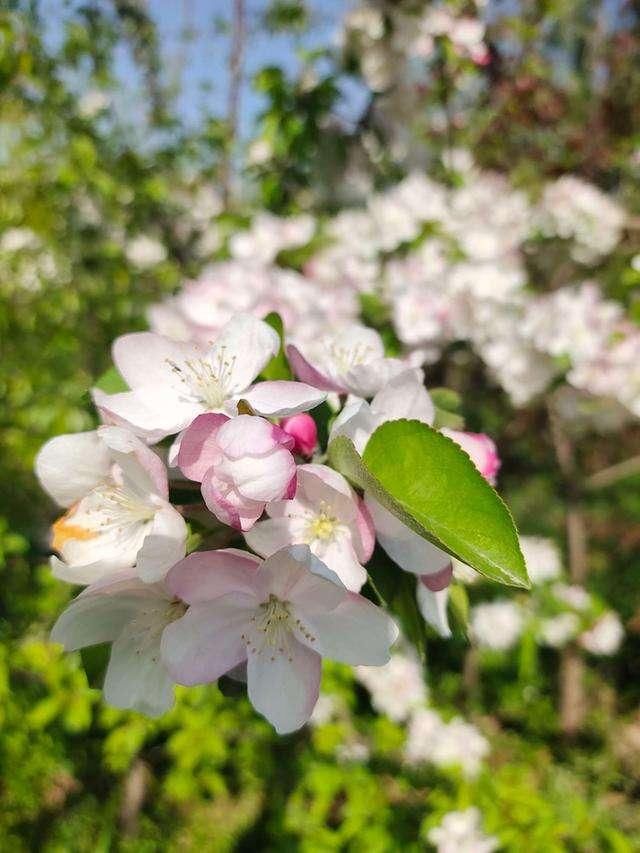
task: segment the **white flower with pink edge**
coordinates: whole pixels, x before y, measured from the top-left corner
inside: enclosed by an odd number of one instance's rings
[[[250,315],[237,314],[221,329],[215,341],[208,347],[174,341],[151,332],[143,332],[124,335],[116,340],[113,347],[113,362],[131,390],[111,395],[94,388],[93,399],[105,420],[122,424],[152,444],[189,426],[198,415],[210,412],[236,415],[239,400],[245,400],[254,412],[267,417],[284,417],[310,409],[322,402],[326,395],[303,383],[282,380],[254,383],[258,375],[280,348],[279,336],[268,324]]]
[[[268,503],[266,509],[269,519],[257,523],[244,535],[248,545],[255,551],[265,557],[290,544],[308,544],[313,554],[323,561],[340,579],[349,590],[358,592],[367,579],[367,574],[363,566],[371,557],[375,542],[375,534],[371,520],[364,505],[341,474],[324,465],[308,464],[297,468],[297,490],[294,499]]]
[[[187,531],[183,517],[169,504],[167,474],[161,459],[135,436],[121,427],[103,426],[96,431],[58,436],[48,441],[37,455],[35,467],[40,483],[56,502],[69,510],[53,525],[52,547],[61,557],[51,557],[53,571],[56,576],[73,583],[91,583],[135,565],[138,576],[148,582],[160,580],[172,565],[184,556]]]
[[[272,723],[279,734],[294,731],[309,720],[318,698],[323,656],[349,664],[383,665],[390,659],[390,647],[399,635],[397,627],[387,614],[362,596],[348,591],[336,576],[304,546],[293,546],[278,551],[263,562],[252,556],[224,550],[191,554],[171,570],[166,581],[170,592],[190,605],[185,615],[164,629],[161,646],[164,663],[176,682],[187,685],[211,682],[246,662],[248,695],[254,707]]]

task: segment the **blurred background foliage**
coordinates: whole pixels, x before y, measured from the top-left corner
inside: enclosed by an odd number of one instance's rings
[[[371,176],[371,186],[384,187],[410,168],[438,168],[443,150],[463,144],[481,165],[502,171],[535,195],[543,180],[570,170],[618,193],[634,216],[640,215],[640,4],[582,0],[534,0],[489,4],[491,62],[480,67],[440,47],[419,88],[420,109],[398,83],[369,93],[360,111],[345,110],[345,85],[363,85],[357,52],[348,47],[300,51],[297,73],[279,68],[276,55],[250,82],[260,99],[250,135],[239,134],[236,102],[224,116],[203,110],[197,122],[184,122],[176,109],[154,20],[142,1],[60,3],[60,37],[52,44],[44,11],[35,0],[3,3],[0,19],[0,454],[0,768],[0,849],[60,851],[250,850],[377,851],[425,849],[427,833],[449,811],[477,805],[487,828],[510,851],[630,851],[640,849],[640,608],[640,477],[636,475],[584,498],[591,538],[591,586],[621,614],[628,635],[615,657],[589,661],[589,710],[583,731],[570,741],[559,734],[557,653],[530,644],[470,661],[466,640],[428,641],[428,681],[432,700],[446,717],[463,711],[489,737],[493,750],[476,779],[452,769],[408,766],[399,759],[406,732],[401,725],[373,711],[367,694],[347,668],[334,666],[326,671],[324,690],[340,698],[350,714],[285,738],[277,738],[232,682],[181,692],[175,709],[158,722],[101,705],[90,657],[66,656],[47,642],[48,630],[70,593],[51,577],[46,566],[47,526],[53,512],[30,473],[36,449],[51,435],[91,428],[95,421],[87,390],[109,364],[109,344],[117,334],[145,326],[144,309],[202,267],[202,222],[220,210],[208,210],[202,187],[220,189],[228,202],[218,222],[229,234],[257,206],[282,214],[310,210],[323,216],[352,200],[356,190],[343,179],[347,169]],[[541,411],[510,409],[503,394],[482,380],[470,352],[446,354],[430,375],[430,385],[451,384],[461,393],[468,427],[500,437],[502,492],[526,532],[563,538],[565,487]],[[297,38],[315,24],[317,9],[309,3],[275,0],[249,12],[251,28]],[[639,247],[632,233],[599,276],[607,291],[638,316],[640,276],[627,263]],[[581,464],[591,473],[637,452],[640,430],[633,424],[612,438],[589,435],[580,445]],[[133,123],[111,105],[124,86],[115,57],[125,48],[140,71],[146,102]],[[214,4],[233,54],[233,3]],[[555,268],[551,247],[547,267],[533,272],[542,283]],[[367,740],[369,756],[339,746]]]

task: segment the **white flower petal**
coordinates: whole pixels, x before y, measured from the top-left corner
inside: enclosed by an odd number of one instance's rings
[[[348,664],[378,666],[387,663],[390,658],[390,647],[398,637],[398,628],[385,612],[360,595],[351,592],[333,611],[319,611],[312,612],[301,602],[295,606],[306,629],[316,638],[314,642],[308,641],[315,650],[324,657]],[[302,634],[300,640],[308,642]]]
[[[242,394],[242,399],[246,400],[254,411],[259,415],[267,417],[284,417],[307,411],[316,407],[326,399],[327,393],[302,382],[279,380],[277,381],[265,381],[256,384]]]
[[[337,536],[333,540],[326,542],[316,540],[311,547],[313,553],[338,576],[346,588],[353,592],[358,592],[367,580],[367,572],[357,559],[349,534],[345,532]]]
[[[51,641],[62,644],[68,652],[85,647],[115,640],[135,615],[140,606],[140,596],[131,593],[118,595],[98,594],[90,594],[86,592],[73,600],[58,618],[51,632]]]
[[[427,588],[418,577],[417,586],[417,599],[420,611],[425,621],[433,627],[443,638],[447,638],[451,636],[451,632],[448,620],[447,607],[449,591],[447,587],[441,590],[434,592]]]
[[[127,428],[150,443],[156,443],[165,437],[179,432],[188,426],[203,409],[197,402],[180,399],[177,393],[173,393],[169,386],[145,386],[132,391],[118,393],[110,395],[94,388],[91,397],[106,423],[114,423]]]
[[[111,463],[109,451],[99,437],[96,431],[91,431],[54,437],[45,443],[38,453],[35,462],[35,471],[41,485],[58,504],[66,507],[80,500],[92,489],[107,478]]]
[[[381,422],[379,416],[374,415],[368,403],[362,400],[347,404],[333,422],[330,435],[330,441],[342,434],[352,441],[358,453],[362,455],[371,435]]]
[[[167,504],[156,513],[149,531],[137,556],[136,565],[139,576],[146,582],[154,582],[162,579],[166,575],[170,568],[185,556],[187,529],[184,519],[171,505]]]
[[[285,654],[281,653],[270,655],[267,649],[249,655],[247,670],[248,696],[255,709],[269,720],[280,735],[299,729],[310,717],[318,698],[321,673],[321,661],[320,656],[291,637]]]
[[[435,410],[433,403],[424,385],[422,371],[417,368],[404,371],[393,378],[376,394],[371,404],[371,412],[385,421],[396,420],[406,418],[419,420],[430,425],[434,422]]]
[[[280,350],[280,340],[278,334],[266,323],[249,314],[237,314],[222,328],[212,347],[207,354],[207,358],[216,369],[221,364],[226,365],[228,379],[224,385],[230,396],[244,392],[270,360]]]
[[[131,626],[113,644],[103,687],[104,701],[110,705],[123,709],[132,709],[151,717],[159,716],[170,708],[174,704],[173,682],[160,657],[160,632],[157,638],[141,647],[138,637],[135,632],[135,626]]]
[[[402,372],[406,366],[399,359],[391,358],[380,358],[368,362],[354,365],[343,376],[344,382],[351,393],[364,398],[371,398],[384,387],[395,376]]]
[[[246,542],[252,550],[264,557],[269,556],[282,548],[292,544],[300,543],[304,541],[306,523],[304,518],[287,516],[283,516],[258,522],[244,534]]]
[[[202,357],[202,351],[194,345],[177,342],[153,332],[138,332],[123,335],[115,340],[112,349],[114,364],[131,389],[154,386],[163,387],[168,386],[177,387],[179,383],[172,367],[173,363],[180,365],[188,360]]]

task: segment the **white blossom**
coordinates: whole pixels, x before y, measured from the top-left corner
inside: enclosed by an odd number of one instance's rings
[[[374,708],[396,722],[405,720],[414,709],[424,705],[427,697],[427,690],[424,679],[423,670],[418,660],[410,654],[393,653],[388,663],[380,667],[360,666],[355,669],[356,678],[365,686],[371,695],[371,701]]]
[[[481,815],[478,809],[473,806],[463,811],[456,811],[446,814],[439,825],[431,829],[428,834],[428,840],[436,847],[437,853],[492,853],[500,846],[497,838],[483,834],[481,822]]]
[[[624,635],[624,630],[621,620],[617,613],[610,611],[599,618],[595,625],[580,636],[579,641],[583,648],[592,654],[602,656],[614,655],[621,646]]]
[[[520,536],[520,545],[527,568],[529,577],[533,584],[540,584],[558,578],[561,572],[561,559],[559,551],[553,540],[544,537]]]
[[[521,608],[514,602],[507,599],[497,599],[491,602],[479,604],[472,608],[470,623],[471,633],[478,644],[482,647],[499,651],[506,651],[514,646],[518,640],[524,627],[524,617]]]

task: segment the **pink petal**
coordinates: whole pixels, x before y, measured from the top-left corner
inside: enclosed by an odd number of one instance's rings
[[[247,595],[255,595],[256,587],[255,578],[261,561],[249,553],[233,549],[221,549],[214,551],[193,552],[173,567],[167,576],[165,583],[171,594],[190,604],[205,602],[235,592],[241,592]]]
[[[202,482],[206,473],[214,463],[218,462],[221,456],[217,438],[222,428],[230,419],[226,415],[209,413],[199,415],[182,435],[177,460],[177,464],[185,476],[195,481]]]
[[[428,575],[419,576],[419,580],[426,588],[432,592],[438,592],[444,589],[450,584],[453,574],[453,567],[451,563],[441,570],[432,574]]]
[[[232,593],[211,601],[194,604],[182,618],[168,625],[164,630],[161,642],[161,653],[164,664],[174,680],[179,684],[190,685],[212,682],[245,660],[247,653],[246,642],[242,635],[247,632],[251,617],[255,611],[252,598],[240,593]]]
[[[229,479],[242,497],[252,501],[260,501],[264,502],[282,499],[288,494],[295,493],[296,468],[295,461],[290,451],[276,445],[276,449],[260,457],[248,456],[225,463],[223,471],[225,479]]]
[[[297,348],[293,345],[287,346],[287,354],[289,362],[294,373],[299,380],[321,390],[343,393],[347,393],[347,388],[335,383],[311,365]]]
[[[307,613],[335,608],[347,596],[347,591],[337,575],[326,566],[323,562],[313,555],[308,546],[297,544],[281,549],[265,559],[259,571],[259,579],[264,589],[281,599],[292,602],[296,606],[303,605]]]
[[[264,510],[265,502],[252,500],[242,496],[234,487],[232,483],[217,476],[213,468],[206,473],[202,483],[201,492],[207,506],[212,513],[221,521],[236,529],[245,531],[250,529],[262,514]]]
[[[231,419],[227,419],[227,423],[221,427],[217,439],[220,448],[229,459],[243,459],[248,456],[261,456],[272,451],[285,439],[292,443],[289,436],[284,436],[283,431],[263,418],[249,415],[240,415]]]

